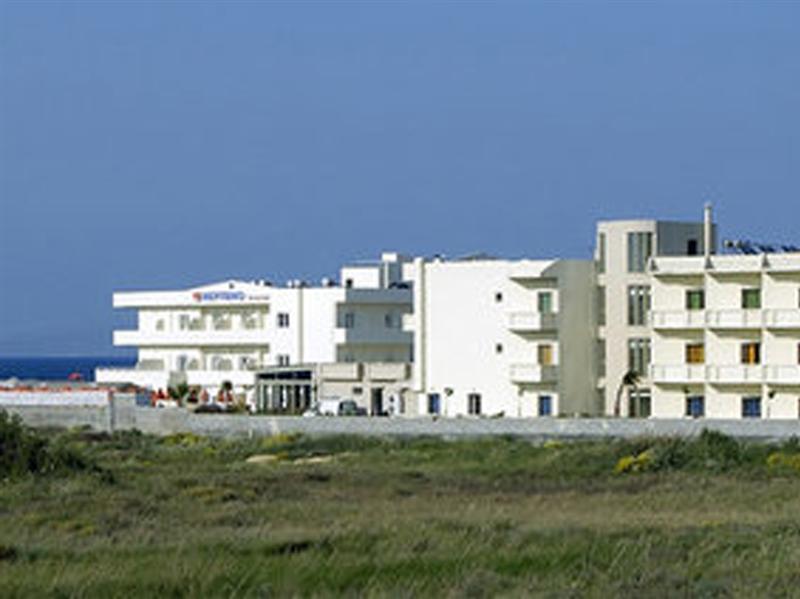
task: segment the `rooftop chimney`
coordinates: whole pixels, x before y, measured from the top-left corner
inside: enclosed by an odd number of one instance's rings
[[[712,204],[707,202],[704,206],[704,256],[708,259],[713,252],[713,233],[712,210]]]

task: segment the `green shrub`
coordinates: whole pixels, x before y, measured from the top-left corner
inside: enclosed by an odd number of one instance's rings
[[[0,410],[0,478],[6,479],[29,475],[37,475],[57,472],[82,471],[101,471],[85,457],[74,449],[61,442],[52,443],[24,424],[18,416],[9,416],[7,412]]]

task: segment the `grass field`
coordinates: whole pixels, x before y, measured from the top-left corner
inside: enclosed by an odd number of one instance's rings
[[[514,439],[464,441],[278,437],[258,440],[224,441],[182,436],[159,439],[130,433],[110,436],[79,432],[49,434],[50,445],[78,457],[41,475],[9,474],[0,485],[0,596],[224,596],[349,595],[436,596],[532,595],[557,597],[798,596],[800,592],[800,449],[795,442],[782,446],[746,445],[712,434],[692,442],[668,440],[534,445]]]

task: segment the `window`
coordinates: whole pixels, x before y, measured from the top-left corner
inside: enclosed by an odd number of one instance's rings
[[[704,343],[691,343],[686,345],[685,350],[685,360],[687,364],[702,364],[705,362],[704,355]]]
[[[761,307],[761,296],[760,289],[756,288],[752,288],[750,289],[742,289],[741,299],[742,299],[741,305],[743,309],[757,309]]]
[[[345,281],[345,287],[348,288],[353,288],[354,283],[352,278],[347,278]]]
[[[597,376],[602,377],[606,376],[606,343],[605,339],[596,339],[596,350],[597,356],[596,361],[598,369]]]
[[[647,338],[633,338],[628,340],[628,366],[629,370],[633,371],[642,376],[646,374],[650,361],[650,340]]]
[[[606,323],[606,299],[605,286],[598,286],[596,291],[597,295],[596,297],[597,305],[597,321],[599,326],[604,326]]]
[[[503,294],[500,292],[496,292],[494,296],[495,302],[499,303],[503,301]]]
[[[598,237],[597,258],[597,272],[601,274],[605,272],[606,268],[606,237],[604,233],[599,233]]]
[[[384,314],[384,323],[386,328],[394,328],[395,326],[395,321],[394,316],[391,312]]]
[[[495,353],[500,354],[503,352],[503,346],[501,343],[497,343],[495,346]]]
[[[650,286],[637,285],[628,287],[628,324],[638,326],[645,325],[648,312],[650,308]]]
[[[552,416],[552,396],[548,395],[539,395],[538,398],[538,416]]]
[[[705,299],[704,290],[700,289],[694,290],[686,290],[686,310],[701,310],[705,308]]]
[[[286,328],[290,326],[290,322],[289,313],[282,312],[277,314],[277,322],[279,328]]]
[[[179,330],[188,330],[190,326],[190,316],[186,314],[179,314]]]
[[[440,396],[437,392],[432,394],[428,394],[427,399],[428,400],[427,411],[428,414],[440,414]]]
[[[553,349],[552,345],[546,344],[542,344],[537,346],[537,364],[545,366],[553,364]]]
[[[761,397],[744,397],[742,400],[742,418],[761,418]]]
[[[354,386],[351,391],[354,396],[358,396],[363,395],[363,387],[358,386]]]
[[[541,314],[551,314],[553,311],[553,296],[552,292],[546,291],[548,292],[539,292],[538,297],[538,312]]]
[[[760,343],[756,342],[750,342],[741,344],[741,364],[760,364]]]
[[[343,321],[343,327],[346,329],[350,329],[354,328],[355,324],[355,314],[352,312],[348,312],[344,314]]]
[[[688,396],[686,399],[686,408],[685,415],[694,418],[699,418],[704,416],[704,396]]]
[[[468,396],[468,413],[471,415],[481,415],[481,395],[476,393],[469,393]]]
[[[277,362],[278,366],[288,366],[290,363],[290,356],[286,354],[278,354],[277,357]]]
[[[687,256],[695,256],[699,254],[699,245],[697,239],[689,239],[687,242]]]
[[[649,232],[636,232],[627,234],[628,250],[627,260],[628,266],[628,272],[645,272],[647,263],[652,254],[652,240],[653,234]]]
[[[164,319],[159,319],[156,321],[156,325],[155,327],[157,331],[163,331],[165,327]]]
[[[798,343],[797,350],[797,359],[799,365],[800,363],[800,343]]]

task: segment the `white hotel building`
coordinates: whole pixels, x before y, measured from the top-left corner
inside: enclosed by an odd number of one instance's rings
[[[377,262],[343,267],[340,272],[341,283],[327,280],[315,288],[295,280],[285,287],[274,287],[265,282],[230,281],[179,291],[118,292],[113,295],[113,307],[137,310],[138,323],[137,329],[114,331],[113,345],[137,347],[138,363],[131,369],[98,369],[95,376],[99,382],[128,382],[156,389],[164,389],[182,382],[207,389],[213,395],[224,381],[230,381],[237,392],[251,392],[257,372],[271,367],[310,363],[410,362],[412,336],[402,330],[402,316],[411,311],[411,290],[401,282],[403,256],[387,253]]]
[[[707,207],[703,221],[683,222],[644,220],[598,222],[594,257],[584,260],[504,260],[478,256],[454,260],[415,258],[386,253],[379,263],[342,268],[340,285],[313,287],[295,285],[284,288],[234,281],[184,291],[114,293],[114,307],[138,309],[139,328],[114,332],[114,344],[137,346],[140,358],[135,370],[97,370],[98,381],[128,381],[160,389],[181,381],[214,389],[227,379],[243,390],[251,389],[257,376],[263,396],[256,400],[263,407],[290,405],[326,387],[378,414],[390,393],[398,412],[408,415],[536,417],[587,415],[668,418],[800,418],[800,251],[776,252],[763,245],[761,254],[717,254],[717,232]]]

